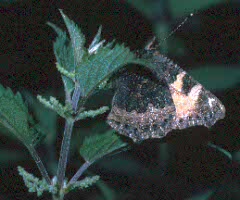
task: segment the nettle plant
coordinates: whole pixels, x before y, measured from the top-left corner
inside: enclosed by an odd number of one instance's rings
[[[66,120],[65,124],[64,133],[56,175],[51,179],[35,148],[44,134],[43,128],[39,125],[29,113],[20,93],[15,94],[10,90],[0,86],[0,123],[18,137],[28,149],[42,175],[42,179],[36,178],[19,166],[18,170],[30,192],[36,192],[39,197],[44,191],[52,194],[53,199],[63,200],[65,195],[73,190],[87,188],[99,180],[99,175],[81,178],[87,168],[101,158],[109,154],[120,152],[129,148],[127,143],[123,142],[115,132],[111,130],[103,134],[92,135],[84,139],[79,151],[85,162],[70,180],[65,175],[74,123],[85,118],[92,118],[105,112],[109,109],[106,105],[95,110],[86,110],[85,105],[88,100],[95,92],[117,84],[117,88],[112,103],[112,108],[108,118],[108,124],[120,133],[133,139],[134,143],[151,138],[164,138],[172,129],[184,129],[191,126],[203,125],[210,128],[217,120],[224,118],[226,109],[217,98],[191,77],[183,70],[153,48],[154,40],[147,45],[140,58],[136,55],[141,53],[134,53],[122,45],[112,42],[105,44],[105,40],[101,40],[101,27],[88,48],[85,47],[85,38],[76,24],[72,21],[60,10],[68,31],[69,35],[52,23],[48,23],[58,35],[54,44],[54,51],[57,61],[56,66],[61,75],[64,86],[65,96],[65,104],[60,103],[54,96],[48,100],[39,95],[37,97],[40,102]],[[119,69],[129,64],[136,64],[144,66],[151,72],[140,74]],[[112,76],[121,71],[121,76],[112,84]]]
[[[90,186],[100,179],[99,175],[87,177],[79,181],[79,179],[89,166],[104,156],[120,149],[124,148],[128,145],[121,141],[119,137],[111,130],[105,133],[85,138],[81,146],[79,151],[85,162],[68,182],[65,174],[74,123],[85,118],[93,118],[107,111],[109,108],[105,106],[95,110],[85,110],[84,104],[93,93],[104,87],[107,79],[117,70],[129,63],[140,62],[130,50],[123,45],[115,44],[113,42],[105,44],[105,40],[101,40],[100,36],[101,32],[101,27],[88,48],[85,47],[85,38],[76,24],[72,21],[60,10],[62,16],[66,25],[69,35],[52,23],[48,23],[56,32],[58,35],[54,44],[54,51],[57,61],[56,66],[61,75],[64,86],[65,96],[65,104],[60,103],[54,96],[48,100],[39,95],[37,99],[48,108],[54,111],[66,120],[63,138],[56,176],[50,178],[44,165],[35,148],[45,133],[40,125],[34,121],[34,118],[28,113],[28,109],[20,93],[15,94],[8,88],[0,87],[0,123],[16,136],[25,146],[29,151],[42,175],[42,179],[35,177],[19,166],[18,170],[30,192],[36,192],[38,196],[42,195],[44,191],[51,193],[54,199],[64,199],[64,195],[73,190],[78,188],[82,189]]]

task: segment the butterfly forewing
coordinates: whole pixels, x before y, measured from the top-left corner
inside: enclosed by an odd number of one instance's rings
[[[151,67],[144,73],[139,73],[139,71],[127,71],[121,74],[120,79],[119,77],[116,91],[112,103],[112,108],[108,118],[109,125],[120,133],[131,138],[136,142],[151,138],[161,138],[174,129],[184,129],[193,126],[202,125],[208,127],[213,126],[217,120],[224,118],[225,114],[225,108],[218,98],[204,88],[201,84],[196,81],[177,65],[167,58],[163,56],[157,51],[149,48],[142,56],[143,58],[150,59]]]

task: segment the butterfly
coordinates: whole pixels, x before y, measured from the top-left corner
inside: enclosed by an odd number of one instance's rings
[[[225,118],[225,107],[217,97],[207,90],[198,82],[189,75],[181,68],[170,60],[159,53],[154,44],[155,39],[146,46],[144,51],[139,54],[139,58],[145,59],[149,61],[149,67],[144,70],[140,69],[128,70],[123,71],[116,81],[116,88],[112,103],[112,107],[107,119],[107,123],[114,129],[121,134],[126,136],[132,138],[134,142],[139,142],[143,140],[154,138],[163,138],[171,131],[175,129],[185,129],[192,126],[198,126],[202,125],[208,128],[212,126],[219,120]]]

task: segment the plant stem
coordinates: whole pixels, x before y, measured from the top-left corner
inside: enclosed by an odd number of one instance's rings
[[[68,184],[67,187],[70,186],[70,185],[75,183],[83,173],[92,163],[90,162],[85,162],[78,170],[75,174],[71,179]]]
[[[66,124],[65,125],[63,141],[62,142],[60,156],[58,165],[57,178],[58,185],[62,188],[65,176],[66,167],[67,163],[68,155],[70,146],[72,130],[73,129],[74,121],[72,120],[66,120]]]
[[[64,199],[64,195],[59,195],[61,196],[57,195],[52,195],[52,200],[63,200]]]
[[[74,120],[72,119],[66,119],[65,127],[64,131],[64,135],[62,143],[61,148],[60,156],[58,165],[57,178],[58,185],[59,185],[61,189],[63,187],[63,183],[65,178],[65,174],[68,157],[71,140],[72,130],[73,130]],[[80,87],[78,84],[75,84],[75,89],[72,98],[72,107],[75,112],[77,111],[78,104],[80,97],[80,92],[81,94]]]
[[[81,93],[80,87],[77,83],[75,86],[75,88],[72,98],[72,106],[74,111],[76,112],[78,107],[78,104]]]
[[[39,169],[42,176],[50,186],[51,184],[51,180],[49,176],[47,171],[46,170],[45,166],[43,165],[42,161],[39,156],[37,152],[33,146],[31,145],[26,147],[28,148],[28,149],[37,165],[38,169]]]

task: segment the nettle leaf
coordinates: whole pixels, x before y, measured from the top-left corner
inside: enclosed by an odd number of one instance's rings
[[[79,68],[76,69],[76,73],[77,79],[79,82],[81,90],[81,95],[85,97],[90,95],[93,90],[97,87],[107,78],[115,71],[127,64],[133,62],[133,61],[135,57],[134,53],[130,52],[129,48],[125,47],[122,45],[116,44],[112,49],[110,45],[109,45],[99,48],[96,54],[93,54],[86,58]]]
[[[97,176],[87,177],[80,181],[77,181],[68,188],[68,190],[79,189],[84,189],[89,187],[96,183],[100,178],[100,176],[96,175]]]
[[[44,130],[44,132],[48,133],[47,135],[46,133],[46,138],[44,142],[48,144],[52,144],[55,143],[55,140],[57,132],[57,114],[56,112],[49,109],[44,105],[38,102],[40,101],[28,91],[24,91],[23,95],[27,102],[28,107],[32,110],[36,119]]]
[[[98,32],[87,50],[84,46],[85,42],[85,38],[81,31],[75,23],[71,20],[60,10],[62,16],[67,27],[71,40],[68,38],[66,33],[56,26],[54,24],[48,23],[58,34],[58,38],[56,40],[54,44],[54,51],[57,58],[58,63],[57,67],[60,72],[63,76],[63,79],[66,90],[72,92],[74,88],[74,85],[79,85],[81,92],[81,97],[87,97],[91,95],[94,90],[100,86],[100,88],[105,87],[104,81],[110,77],[113,72],[130,63],[136,63],[140,64],[136,58],[135,54],[131,52],[129,48],[118,44],[114,45],[114,41],[109,43],[104,46],[105,40],[101,40],[101,31],[102,27],[100,26]],[[67,97],[70,97],[69,92]]]
[[[66,25],[71,39],[71,43],[74,55],[74,65],[75,67],[79,66],[82,60],[82,58],[86,52],[85,48],[84,47],[85,42],[85,38],[78,26],[64,14],[62,10],[60,10],[60,12],[63,18]]]
[[[54,53],[57,60],[57,66],[58,66],[64,69],[68,72],[70,73],[74,73],[75,69],[74,64],[74,58],[73,51],[70,39],[67,37],[67,33],[64,31],[63,31],[58,27],[52,23],[48,22],[47,24],[55,30],[58,35],[55,42],[54,43]],[[70,94],[74,89],[74,83],[72,79],[64,74],[62,74],[62,79],[64,84],[65,92],[67,92],[70,96]]]
[[[95,116],[100,115],[104,113],[109,110],[109,107],[105,106],[102,107],[96,110],[92,110],[84,111],[80,113],[76,116],[75,121],[82,120],[89,117],[92,118],[97,117]]]
[[[87,137],[84,139],[81,149],[80,147],[80,152],[81,156],[86,160],[84,161],[92,162],[96,161],[96,160],[101,158],[106,155],[116,150],[126,146],[127,144],[121,141],[121,140],[118,135],[116,135],[112,129],[104,134],[98,134],[93,136]]]
[[[40,180],[40,179],[29,173],[22,168],[23,167],[18,166],[18,170],[19,174],[20,175],[22,176],[26,187],[27,187],[29,192],[36,192],[38,197],[42,195],[44,191],[46,191],[50,193],[55,194],[57,193],[57,188],[56,186],[48,185],[45,179]]]
[[[66,104],[64,107],[55,97],[50,97],[50,100],[49,101],[44,98],[40,95],[38,95],[37,98],[40,102],[48,108],[51,109],[57,113],[62,117],[68,119],[66,118],[72,117],[70,116],[74,113],[73,112],[72,108],[70,104]]]
[[[0,86],[0,123],[5,127],[12,133],[27,146],[27,147],[31,145],[32,146],[36,145],[42,137],[43,135],[41,128],[38,124],[35,124],[33,118],[28,114],[28,110],[24,102],[20,93],[17,93],[15,96],[12,91],[12,90],[8,88],[6,90],[1,84]]]

